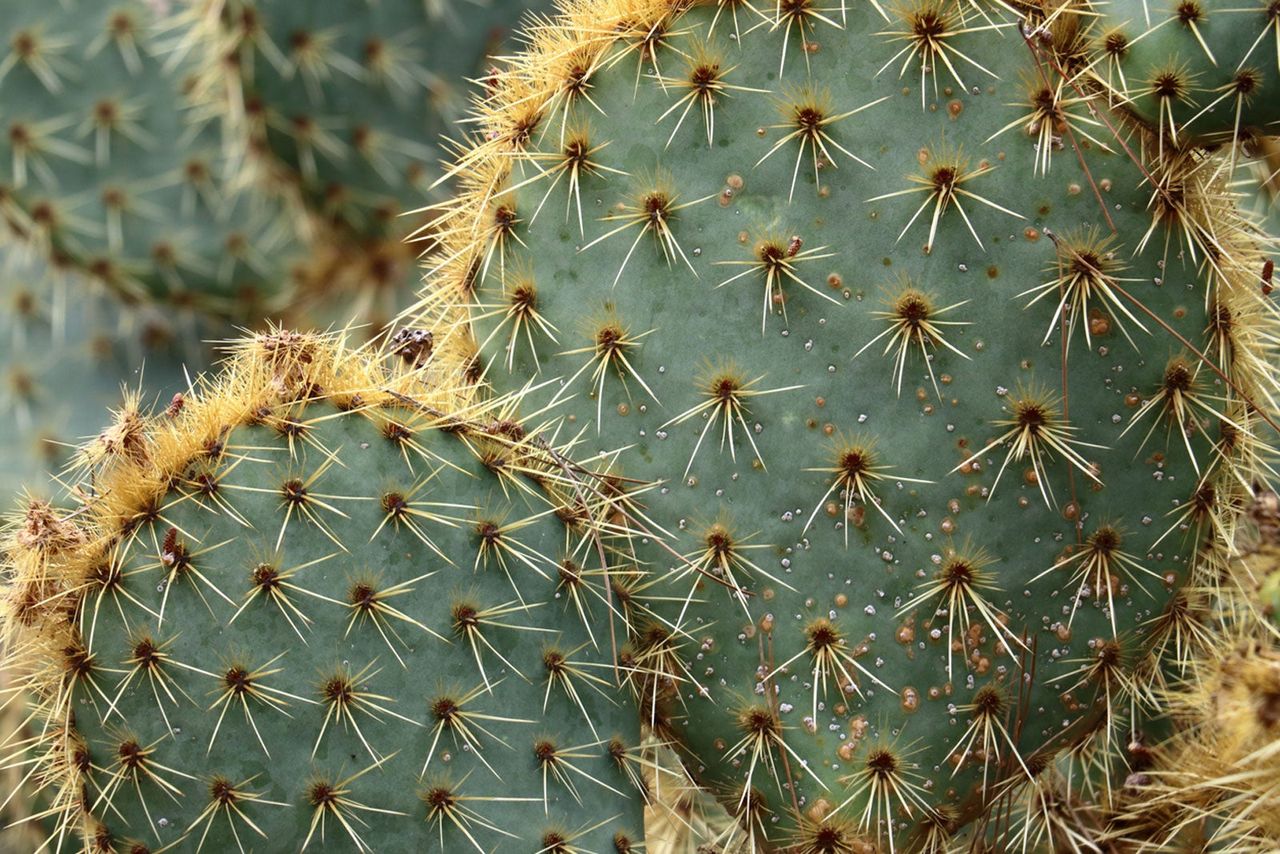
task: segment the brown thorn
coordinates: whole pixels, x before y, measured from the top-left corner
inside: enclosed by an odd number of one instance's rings
[[[1085,160],[1081,148],[1076,139],[1070,122],[1065,122],[1065,132],[1070,138],[1071,144],[1081,168],[1084,172],[1101,211],[1111,231],[1116,234],[1117,229],[1099,189]],[[1039,49],[1031,40],[1024,31],[1022,36],[1034,60],[1034,65],[1043,85],[1047,88],[1052,89],[1046,74]],[[1083,98],[1083,93],[1069,78],[1068,81],[1074,90]],[[1094,113],[1098,113],[1086,100],[1086,106]],[[1062,75],[1062,70],[1055,64],[1055,71]]]
[[[1061,378],[1062,414],[1063,420],[1069,423],[1069,342],[1065,310],[1059,312],[1059,326],[1061,342]],[[1074,466],[1067,466],[1071,505],[1077,508],[1077,518],[1079,515],[1079,506]],[[1065,286],[1062,273],[1062,257],[1060,252],[1056,253],[1059,271],[1058,280],[1059,292],[1061,299],[1060,304],[1065,306]],[[1083,542],[1082,526],[1078,518],[1072,522],[1078,544]]]
[[[773,653],[773,632],[760,632],[758,642],[761,665],[767,668],[765,677],[763,681],[765,697],[771,713],[777,721],[781,720],[777,703],[777,692],[770,692],[768,686],[775,673],[775,659]],[[779,750],[781,757],[788,790],[791,796],[793,811],[798,822],[803,820],[796,792],[796,781],[790,766],[788,749]],[[780,728],[777,737],[781,740],[785,739],[784,731]],[[768,644],[766,653],[766,634],[768,639]]]

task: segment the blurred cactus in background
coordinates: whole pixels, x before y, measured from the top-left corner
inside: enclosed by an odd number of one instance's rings
[[[175,312],[204,313],[254,321],[287,303],[289,279],[280,273],[302,253],[281,210],[260,194],[239,192],[232,183],[215,116],[192,111],[193,65],[164,50],[157,17],[142,2],[31,3],[7,0],[3,16],[4,75],[0,82],[4,132],[0,139],[0,197],[11,238],[30,246],[59,267],[77,270],[127,303],[160,304]]]
[[[406,303],[416,282],[416,247],[405,242],[415,226],[400,214],[429,202],[442,137],[465,108],[469,83],[526,7],[523,3],[427,4],[414,0],[340,3],[61,0],[50,3],[0,2],[0,245],[6,310],[0,356],[7,406],[0,495],[11,495],[24,481],[39,491],[37,471],[66,459],[59,446],[89,437],[104,407],[121,403],[121,385],[137,386],[143,365],[151,394],[167,397],[184,389],[182,363],[202,368],[212,357],[203,340],[225,337],[233,324],[256,326],[273,317],[310,327],[362,325],[371,336]]]
[[[341,0],[301,4],[292,0],[194,0],[172,20],[181,36],[174,49],[195,58],[196,78],[193,94],[199,115],[218,115],[239,182],[271,193],[288,205],[291,220],[314,248],[298,297],[332,307],[335,291],[344,295],[334,316],[389,320],[417,286],[416,248],[403,241],[430,217],[411,213],[445,196],[432,186],[439,176],[440,140],[466,111],[469,80],[485,73],[485,57],[504,44],[504,37],[530,3],[507,0],[432,2],[417,0]]]

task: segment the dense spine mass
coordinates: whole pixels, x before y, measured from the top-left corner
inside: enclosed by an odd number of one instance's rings
[[[1224,652],[1208,626],[1234,620],[1228,562],[1242,508],[1274,470],[1263,443],[1275,417],[1275,307],[1263,282],[1268,242],[1235,208],[1226,189],[1234,162],[1154,123],[1144,127],[1098,78],[1100,25],[1087,8],[928,1],[895,8],[796,1],[776,4],[575,3],[559,23],[530,32],[531,49],[501,73],[477,118],[482,130],[454,167],[467,189],[437,223],[442,242],[416,320],[500,392],[540,384],[524,405],[552,407],[599,449],[620,448],[627,476],[662,484],[644,503],[670,540],[637,544],[637,560],[654,574],[659,622],[640,638],[635,675],[649,727],[681,744],[695,773],[739,821],[717,841],[808,852],[975,844],[1068,846],[1104,838],[1125,780],[1142,780],[1168,723],[1169,695],[1199,659]],[[1152,847],[1201,832],[1257,843],[1271,831],[1246,820],[1225,831],[1201,814],[1146,830]]]
[[[35,699],[32,779],[47,804],[48,845],[88,850],[496,850],[630,852],[642,844],[639,715],[617,685],[613,659],[630,621],[597,558],[613,550],[607,517],[619,510],[597,471],[582,467],[497,408],[467,406],[463,392],[435,384],[408,359],[385,363],[327,338],[276,331],[242,343],[223,372],[162,413],[122,417],[79,453],[81,507],[70,513],[32,500],[5,540],[12,579],[5,596],[5,640],[17,685]]]

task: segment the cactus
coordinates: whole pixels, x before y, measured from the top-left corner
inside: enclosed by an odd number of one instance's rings
[[[505,416],[502,406],[469,407],[455,388],[422,386],[423,372],[389,366],[332,338],[274,330],[239,344],[228,366],[175,407],[151,417],[123,416],[80,454],[82,508],[66,515],[46,501],[31,501],[6,540],[11,579],[5,590],[5,639],[18,684],[38,698],[37,781],[51,803],[54,847],[81,833],[87,850],[226,850],[247,845],[272,850],[492,850],[501,844],[551,852],[637,850],[640,842],[638,714],[615,689],[613,661],[628,615],[607,584],[626,586],[626,568],[598,564],[614,548],[606,515],[615,512],[596,471],[567,462],[564,452]]]
[[[120,408],[136,396],[144,375],[148,389],[165,403],[187,387],[181,365],[197,335],[194,329],[174,329],[171,323],[140,305],[127,312],[115,309],[108,300],[93,297],[95,284],[73,270],[52,271],[22,247],[8,246],[0,263],[0,367],[3,371],[0,405],[4,412],[0,440],[0,500],[9,503],[24,485],[42,494],[46,472],[61,469],[78,443],[97,433],[103,410]],[[187,333],[174,340],[167,337],[177,332]]]
[[[1255,0],[1242,4],[1187,0],[1115,0],[1098,6],[1096,50],[1093,72],[1127,108],[1174,143],[1180,138],[1204,141],[1235,140],[1244,132],[1267,132],[1280,118],[1280,5],[1272,0]]]
[[[304,292],[345,288],[380,308],[379,316],[390,319],[417,282],[414,248],[402,242],[423,220],[402,217],[427,203],[437,174],[438,141],[466,111],[466,80],[481,75],[484,59],[502,45],[504,33],[524,11],[546,5],[539,2],[424,3],[420,0],[349,0],[320,4],[301,4],[280,0],[201,1],[178,11],[171,24],[184,34],[199,62],[197,97],[223,118],[244,182],[273,189],[295,202],[299,215],[327,256],[314,265],[320,273],[303,281]]]
[[[234,192],[225,183],[217,128],[187,108],[192,67],[162,57],[153,14],[145,3],[131,1],[34,4],[7,2],[2,30],[5,47],[0,93],[5,115],[0,155],[0,195],[8,228],[61,266],[76,268],[129,301],[160,301],[175,307],[256,320],[280,304],[294,247],[288,224],[266,199]]]
[[[1097,67],[1090,10],[1076,4],[1035,7],[939,0],[904,5],[613,0],[568,4],[563,18],[529,32],[530,49],[505,68],[476,114],[477,135],[452,168],[464,190],[434,225],[442,241],[414,320],[501,393],[527,388],[530,412],[552,406],[597,449],[618,449],[627,478],[662,485],[645,496],[645,513],[670,540],[637,542],[637,559],[652,572],[657,622],[642,633],[632,666],[647,725],[685,750],[690,771],[740,819],[723,843],[808,852],[980,845],[1068,847],[1100,841],[1120,780],[1143,768],[1166,721],[1165,692],[1204,654],[1200,595],[1232,583],[1224,567],[1249,484],[1272,473],[1261,452],[1263,427],[1275,427],[1274,305],[1260,296],[1261,240],[1225,192],[1230,169],[1180,135],[1174,143],[1131,122],[1086,71]]]

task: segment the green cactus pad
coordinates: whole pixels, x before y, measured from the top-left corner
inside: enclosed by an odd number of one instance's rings
[[[174,411],[130,423],[119,421],[83,453],[93,478],[85,509],[64,519],[46,503],[32,502],[9,539],[6,635],[13,664],[40,701],[43,788],[54,794],[58,836],[83,833],[88,850],[200,850],[422,850],[633,851],[642,844],[638,714],[617,686],[612,651],[627,636],[592,549],[604,547],[592,471],[559,463],[560,454],[495,410],[459,408],[455,391],[422,388],[420,372],[396,376],[330,340],[277,332],[243,344],[231,365]]]
[[[1216,579],[1253,455],[1272,368],[1258,334],[1270,320],[1257,292],[1262,255],[1200,149],[1162,150],[1106,107],[1106,93],[1059,81],[1088,63],[1084,19],[1071,11],[1017,25],[986,4],[924,2],[892,11],[871,3],[829,8],[800,0],[774,5],[723,4],[693,8],[647,1],[575,5],[557,26],[540,29],[480,114],[480,135],[455,168],[468,187],[442,228],[447,244],[424,293],[420,323],[480,349],[475,368],[500,393],[542,382],[525,406],[552,405],[594,450],[621,449],[625,474],[662,485],[643,499],[652,520],[673,535],[665,547],[638,545],[639,560],[657,574],[660,622],[641,638],[635,665],[649,723],[682,743],[701,782],[719,793],[757,847],[852,851],[857,839],[938,848],[967,823],[1007,845],[1021,833],[1058,845],[1082,817],[1071,807],[1141,764],[1167,662],[1189,654],[1169,639],[1181,615],[1176,591]],[[1011,824],[979,821],[1000,798],[1012,804]],[[1071,814],[1066,825],[1035,805],[1051,798]]]

